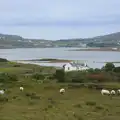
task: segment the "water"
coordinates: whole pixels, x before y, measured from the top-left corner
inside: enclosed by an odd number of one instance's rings
[[[120,52],[110,52],[104,51],[106,52],[100,51],[69,51],[67,50],[74,49],[79,49],[77,48],[22,48],[20,49],[0,49],[0,57],[3,58],[7,58],[9,60],[26,60],[33,59],[50,58],[64,59],[77,60],[86,60],[88,62],[89,66],[94,68],[97,67],[99,68],[103,66],[105,64],[101,63],[93,63],[93,61],[100,62],[108,62],[119,61],[120,63]],[[61,66],[65,63],[34,63],[37,64],[49,66]],[[118,66],[120,65],[120,64],[115,64]]]

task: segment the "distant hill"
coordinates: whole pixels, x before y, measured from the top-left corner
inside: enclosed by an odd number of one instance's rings
[[[20,36],[16,35],[0,34],[0,48],[36,48],[53,47],[87,47],[85,46],[90,47],[120,47],[120,32],[116,32],[118,33],[114,33],[106,35],[99,36],[91,38],[83,38],[85,39],[81,38],[67,39],[58,40],[54,41],[41,39],[26,39]]]
[[[106,35],[99,36],[91,38],[83,38],[85,39],[79,38],[81,39],[77,38],[75,39],[61,40],[56,41],[57,44],[58,42],[63,44],[64,43],[68,43],[69,46],[74,45],[75,46],[76,45],[77,46],[81,44],[85,44],[90,47],[116,47],[120,46],[120,32],[116,32],[118,33],[114,33]]]

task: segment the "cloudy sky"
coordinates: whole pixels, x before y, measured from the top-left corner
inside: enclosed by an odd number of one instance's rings
[[[120,0],[0,0],[0,33],[15,34],[30,38],[52,39],[53,40],[57,39],[70,38],[83,38],[106,34],[120,31]]]

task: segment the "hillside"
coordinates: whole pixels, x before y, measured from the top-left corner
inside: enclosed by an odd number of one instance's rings
[[[20,36],[16,35],[10,35],[4,34],[0,34],[0,48],[37,48],[54,47],[87,47],[85,46],[90,47],[119,47],[120,45],[120,32],[118,32],[116,33],[109,34],[107,35],[99,36],[91,38],[87,38],[81,39],[83,38],[66,39],[58,40],[54,41],[41,39],[26,39]]]
[[[56,43],[62,44],[67,43],[67,46],[71,47],[74,46],[72,47],[79,46],[84,46],[85,45],[89,47],[116,47],[120,46],[120,32],[116,32],[118,33],[107,34],[109,35],[98,36],[91,38],[87,38],[83,39],[79,38],[81,39],[75,38],[77,39],[60,40],[56,41]]]

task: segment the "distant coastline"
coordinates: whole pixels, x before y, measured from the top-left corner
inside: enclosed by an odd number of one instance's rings
[[[25,62],[34,62],[47,63],[66,63],[74,61],[84,62],[88,62],[85,60],[74,60],[60,59],[47,58],[43,58],[41,59],[37,59],[23,60],[18,60],[16,61]],[[96,61],[93,61],[93,63],[120,63],[120,61],[104,62],[98,61],[100,62]]]
[[[120,48],[108,48],[104,47],[106,48],[88,48],[82,49],[78,49],[68,50],[71,51],[111,51],[120,52]]]
[[[37,59],[25,60],[23,61],[36,61],[45,62],[54,63],[58,63],[71,62],[72,60],[59,59],[47,58],[43,58],[41,59]]]

